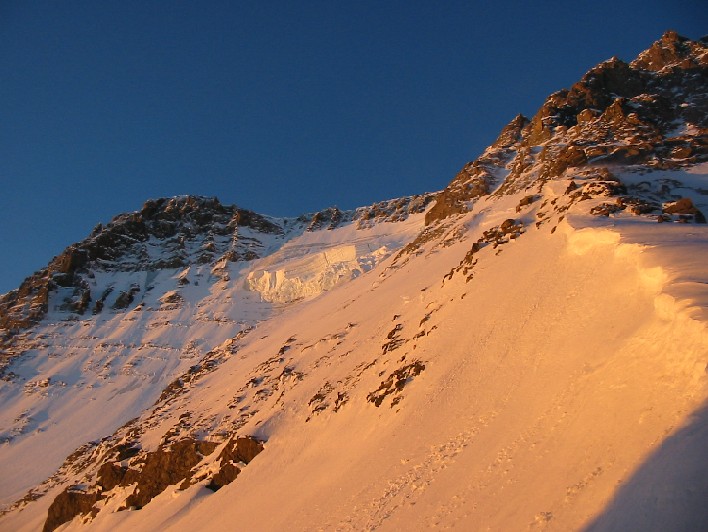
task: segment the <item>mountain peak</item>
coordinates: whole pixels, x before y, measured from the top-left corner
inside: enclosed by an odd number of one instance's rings
[[[640,54],[630,65],[634,68],[655,72],[667,72],[674,68],[683,69],[697,68],[708,64],[708,55],[704,40],[693,41],[680,35],[673,30],[669,30],[648,49]]]
[[[523,129],[530,123],[530,120],[522,114],[518,114],[511,122],[504,127],[497,138],[491,146],[492,148],[501,149],[509,148],[520,141]]]
[[[146,218],[153,218],[160,215],[185,216],[200,210],[225,211],[226,209],[220,202],[217,197],[209,197],[194,195],[184,195],[180,196],[154,199],[147,200],[140,211],[141,215]]]
[[[551,94],[530,121],[519,115],[503,129],[498,138],[478,159],[467,164],[441,194],[425,219],[428,224],[468,211],[473,201],[490,193],[514,193],[553,178],[562,177],[567,169],[600,165],[627,165],[646,164],[655,169],[667,169],[693,165],[704,160],[707,155],[704,139],[708,117],[708,102],[706,98],[705,69],[708,64],[708,48],[703,41],[692,41],[670,30],[630,64],[614,56],[593,67],[575,85]],[[684,132],[679,140],[676,131]]]

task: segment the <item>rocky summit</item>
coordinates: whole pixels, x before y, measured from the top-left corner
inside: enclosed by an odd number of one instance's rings
[[[444,190],[381,202],[347,212],[334,207],[293,218],[267,216],[211,198],[191,196],[149,200],[136,212],[118,215],[66,250],[0,300],[0,528],[10,530],[174,530],[195,529],[382,530],[451,527],[464,529],[707,530],[708,441],[708,39],[690,40],[670,30],[630,63],[614,57],[590,69],[575,85],[551,94],[532,118],[517,115],[480,156],[465,165]]]
[[[620,168],[639,171],[683,168],[702,161],[706,154],[705,119],[708,113],[708,95],[706,91],[706,41],[693,42],[670,31],[629,64],[614,57],[593,68],[569,89],[563,89],[549,96],[532,120],[520,114],[504,128],[496,141],[477,159],[467,164],[441,194],[435,206],[426,215],[426,223],[468,210],[469,202],[493,191],[497,194],[515,193],[537,183],[562,176],[570,168]]]

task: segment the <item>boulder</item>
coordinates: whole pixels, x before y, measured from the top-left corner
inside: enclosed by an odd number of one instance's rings
[[[698,209],[697,209],[690,198],[685,197],[675,201],[664,204],[662,211],[664,215],[678,215],[681,221],[688,221],[691,216],[696,223],[706,223],[706,216]]]

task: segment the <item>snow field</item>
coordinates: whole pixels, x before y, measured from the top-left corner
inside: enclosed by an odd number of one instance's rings
[[[670,485],[660,488],[663,476],[653,469],[653,461],[666,439],[678,438],[696,452],[684,427],[706,402],[706,325],[691,318],[691,311],[679,301],[670,313],[662,309],[672,278],[654,266],[644,267],[646,247],[627,243],[605,228],[576,230],[564,223],[551,238],[545,226],[496,251],[485,247],[471,282],[459,274],[442,283],[450,264],[460,260],[477,233],[446,247],[420,254],[394,273],[380,274],[386,264],[316,299],[285,311],[277,322],[263,323],[233,358],[194,389],[191,401],[205,409],[204,416],[223,414],[225,398],[285,344],[284,363],[305,376],[259,402],[257,393],[242,402],[256,412],[241,431],[268,439],[265,452],[246,468],[235,483],[208,497],[199,486],[161,496],[170,503],[149,505],[139,512],[99,515],[92,526],[98,530],[124,526],[136,530],[202,528],[388,530],[457,526],[466,529],[579,529],[605,520],[654,525],[658,511],[680,529],[702,524],[701,480],[691,496],[682,492],[683,466],[696,456],[672,452],[662,460],[678,472]],[[423,360],[426,370],[409,380],[394,407],[390,396],[377,408],[366,398],[391,371],[412,360]],[[330,406],[314,416],[308,402],[328,381],[333,387],[330,397],[346,391],[349,401],[335,413]],[[386,354],[381,349],[396,326],[404,344]],[[613,518],[613,500],[629,500]],[[376,289],[362,291],[377,276]],[[650,480],[636,487],[636,478]]]

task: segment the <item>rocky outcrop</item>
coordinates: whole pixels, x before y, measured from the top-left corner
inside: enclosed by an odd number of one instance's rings
[[[98,511],[97,502],[116,496],[114,489],[118,487],[127,488],[133,487],[133,491],[123,502],[121,509],[139,510],[170,486],[177,486],[182,489],[208,478],[209,472],[195,476],[195,468],[207,457],[214,453],[219,444],[213,442],[188,439],[162,444],[153,452],[142,452],[138,447],[128,444],[118,445],[108,454],[114,458],[101,464],[96,473],[96,482],[91,485],[76,485],[68,487],[58,495],[49,507],[47,519],[42,532],[50,532],[79,515],[93,517]],[[212,474],[207,486],[214,491],[234,481],[242,468],[249,464],[264,448],[263,442],[250,437],[234,437],[226,443],[216,461],[220,467],[216,473]]]
[[[92,298],[86,279],[91,270],[152,270],[164,268],[175,268],[206,260],[214,260],[217,256],[239,246],[234,244],[238,226],[270,228],[267,221],[258,215],[232,206],[224,206],[215,198],[185,196],[174,198],[147,201],[140,211],[117,216],[106,225],[98,224],[86,240],[70,246],[61,254],[50,261],[47,267],[27,278],[18,289],[0,297],[0,328],[10,331],[29,327],[40,320],[47,312],[50,292],[65,288],[72,291],[61,304],[62,310],[84,314]],[[127,291],[115,308],[124,308],[130,303],[131,292]],[[95,312],[102,310],[105,298],[96,297]]]
[[[242,467],[249,464],[255,457],[263,451],[264,447],[263,443],[253,438],[238,437],[230,440],[220,454],[217,460],[220,464],[220,469],[212,477],[206,488],[216,491],[222,487],[229,484],[234,481],[240,472]]]
[[[469,209],[470,203],[481,196],[489,194],[507,173],[506,167],[521,139],[523,131],[527,129],[529,122],[527,118],[522,115],[518,115],[504,128],[494,143],[477,160],[467,163],[447,187],[439,194],[435,203],[426,214],[425,221],[426,225],[442,220],[452,215],[464,213]]]
[[[99,499],[99,495],[96,491],[86,492],[79,487],[70,487],[61,492],[53,501],[48,510],[48,515],[43,527],[43,532],[51,532],[63,524],[68,522],[78,515],[88,515],[94,512],[94,505]]]
[[[662,211],[663,215],[660,219],[660,221],[671,221],[671,215],[676,215],[678,221],[684,222],[693,221],[697,223],[706,223],[706,217],[700,210],[696,208],[691,199],[685,197],[678,200],[664,204]]]
[[[160,448],[155,451],[146,454],[138,469],[128,468],[118,485],[128,486],[136,483],[135,491],[125,500],[125,507],[130,508],[140,509],[169,486],[182,484],[186,488],[192,475],[192,470],[204,457],[212,453],[217,445],[211,442],[188,440],[182,440]]]
[[[140,288],[137,286],[132,286],[129,290],[125,291],[121,291],[113,305],[114,309],[118,310],[127,308],[134,300],[134,295],[140,291]]]
[[[351,219],[350,213],[345,213],[336,207],[331,207],[329,208],[314,214],[307,228],[307,231],[315,231],[324,229],[331,230],[337,227],[344,222]]]
[[[0,329],[4,329],[4,336],[17,330],[29,327],[40,320],[47,313],[48,303],[48,293],[52,286],[48,274],[47,270],[42,270],[25,279],[17,290],[12,291],[0,297]]]
[[[367,207],[358,208],[354,213],[353,220],[356,221],[358,229],[364,229],[372,227],[379,223],[393,223],[406,220],[411,215],[423,213],[428,207],[437,197],[439,193],[428,193],[424,194],[416,195],[379,202]]]
[[[392,396],[391,408],[401,401],[402,397],[401,393],[407,384],[416,376],[425,370],[425,364],[420,361],[416,361],[400,368],[394,371],[381,383],[377,389],[368,394],[367,400],[379,408],[387,396]]]
[[[705,55],[706,36],[697,43],[679,35],[675,31],[669,30],[656,42],[648,49],[640,54],[636,60],[631,63],[632,67],[655,72],[659,72],[666,69],[690,69],[706,65],[708,61]]]

